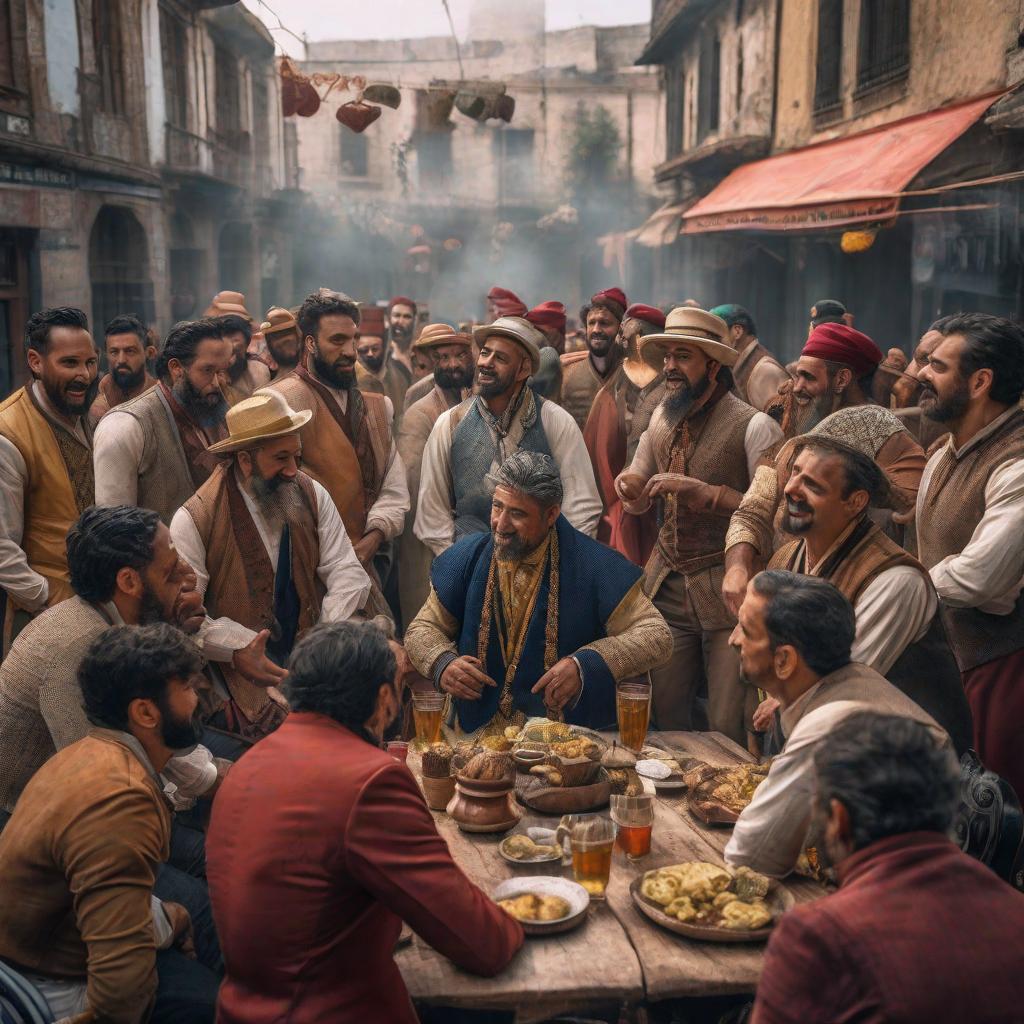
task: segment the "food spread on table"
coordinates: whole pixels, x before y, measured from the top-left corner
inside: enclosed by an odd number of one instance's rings
[[[518,896],[498,901],[498,905],[517,920],[529,922],[554,922],[568,917],[572,908],[566,899],[555,895],[541,895],[534,893],[525,893]]]
[[[559,846],[537,843],[527,834],[517,834],[507,837],[501,844],[502,851],[507,857],[517,861],[527,862],[561,858],[562,850]]]
[[[667,915],[683,922],[707,927],[741,931],[753,931],[770,925],[773,919],[772,912],[765,900],[771,884],[769,879],[745,867],[740,867],[733,873],[727,869],[707,862],[697,861],[682,863],[648,871],[643,877],[640,889],[643,898],[656,905]]]
[[[689,790],[689,805],[691,810],[705,821],[720,823],[736,822],[741,812],[752,802],[755,791],[768,775],[769,765],[743,764],[729,767],[702,765],[691,768],[683,774]]]

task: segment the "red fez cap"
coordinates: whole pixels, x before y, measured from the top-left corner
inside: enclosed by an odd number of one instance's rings
[[[642,304],[635,303],[627,308],[625,312],[625,319],[638,319],[663,331],[666,321],[666,314],[658,308]]]
[[[513,316],[524,317],[529,309],[516,294],[506,289],[495,286],[488,293],[487,298],[494,303],[498,316]]]
[[[369,337],[385,337],[384,311],[380,307],[373,305],[361,306],[359,329],[361,335]]]
[[[526,314],[525,318],[535,326],[553,329],[565,332],[567,319],[565,306],[559,301],[547,301],[537,306]]]
[[[410,307],[414,313],[417,311],[417,305],[415,301],[410,298],[402,296],[398,296],[391,298],[388,304],[388,309],[389,313],[396,305],[404,305]]]
[[[620,288],[614,287],[597,293],[591,297],[591,304],[606,308],[621,321],[624,317],[628,302],[625,294]]]
[[[873,371],[882,360],[883,354],[871,339],[861,332],[844,324],[824,323],[814,328],[803,349],[802,355],[842,363],[850,367],[858,378]]]

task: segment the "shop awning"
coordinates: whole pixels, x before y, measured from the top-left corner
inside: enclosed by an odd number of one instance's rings
[[[638,229],[634,239],[636,243],[650,248],[654,248],[670,244],[679,236],[682,220],[682,215],[687,206],[683,204],[668,204],[655,211]]]
[[[809,230],[884,220],[898,212],[899,195],[924,167],[973,125],[999,97],[989,96],[906,119],[865,132],[781,154],[741,166],[732,172],[712,191],[683,214],[683,233],[747,230],[764,231]]]

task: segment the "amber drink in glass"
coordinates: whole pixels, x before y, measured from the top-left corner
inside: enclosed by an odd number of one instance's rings
[[[412,696],[414,722],[416,731],[416,739],[422,744],[429,745],[440,741],[446,697],[442,694],[429,692],[414,692]]]
[[[617,720],[622,745],[639,754],[644,745],[649,725],[651,704],[651,684],[644,682],[619,683],[616,693]]]
[[[616,844],[626,855],[629,859],[638,859],[649,854],[653,829],[654,807],[653,797],[649,795],[628,796],[622,795],[611,795],[611,817],[617,828]]]

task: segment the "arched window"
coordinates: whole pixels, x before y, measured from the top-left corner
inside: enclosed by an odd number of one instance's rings
[[[130,208],[105,205],[98,214],[91,231],[89,249],[90,278],[92,290],[93,328],[98,334],[109,320],[120,314],[135,314],[148,324],[154,320],[153,289],[149,267],[148,246],[144,229]]]

